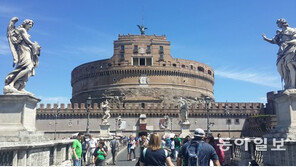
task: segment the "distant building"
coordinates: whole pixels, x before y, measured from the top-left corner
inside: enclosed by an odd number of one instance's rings
[[[159,126],[159,120],[166,115],[170,117],[168,130],[179,133],[180,129],[178,116],[179,112],[178,101],[181,97],[187,101],[190,105],[189,110],[189,119],[192,131],[198,127],[205,129],[207,128],[206,118],[207,110],[206,105],[202,103],[205,96],[210,97],[213,101],[209,109],[210,117],[210,122],[214,123],[210,130],[214,133],[219,133],[227,137],[240,136],[244,127],[245,121],[248,117],[266,113],[262,103],[220,103],[214,102],[214,93],[213,89],[214,81],[214,70],[209,66],[200,62],[183,59],[173,58],[170,49],[170,43],[165,36],[147,35],[144,34],[140,35],[119,35],[118,39],[114,42],[114,55],[109,59],[100,60],[83,64],[77,67],[73,70],[71,75],[72,95],[71,104],[51,107],[50,103],[45,107],[42,103],[37,111],[37,128],[43,131],[51,137],[56,132],[60,138],[68,136],[79,131],[85,131],[87,114],[85,104],[88,97],[92,98],[90,129],[92,133],[98,134],[102,115],[102,110],[99,104],[105,100],[109,100],[111,108],[111,132],[116,130],[116,118],[120,115],[126,123],[126,129],[122,131],[125,134],[137,133],[144,128],[148,131],[162,132],[163,131]],[[147,117],[145,127],[140,125],[139,116],[144,113]]]

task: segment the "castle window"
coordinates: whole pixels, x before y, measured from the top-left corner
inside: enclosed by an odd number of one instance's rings
[[[151,57],[147,58],[143,58],[133,57],[132,61],[133,59],[133,66],[140,66],[138,65],[143,66],[151,66],[152,64],[152,58]]]
[[[145,58],[140,58],[140,66],[145,66]]]
[[[240,124],[240,123],[239,119],[235,119],[235,124]]]
[[[190,66],[191,70],[193,70],[193,65]]]
[[[226,124],[229,125],[231,124],[231,119],[227,119]]]
[[[211,75],[213,73],[209,70],[208,69],[208,74]]]
[[[102,67],[104,66],[100,65],[100,69],[104,68]]]
[[[133,64],[134,66],[138,66],[139,64],[138,58],[133,58]]]
[[[204,68],[199,66],[198,69],[198,71],[204,72]]]
[[[124,53],[125,47],[124,45],[121,45],[120,52],[123,53]]]
[[[123,61],[124,59],[124,54],[122,52],[120,55],[120,61]]]
[[[138,45],[134,45],[134,50],[133,51],[134,53],[138,53]]]
[[[180,66],[183,68],[186,68],[186,66],[184,65]]]
[[[160,55],[159,61],[163,61],[164,60],[164,56],[165,55],[161,54]]]
[[[144,108],[145,108],[145,103],[141,103],[141,107]]]
[[[160,46],[159,51],[160,54],[163,54],[164,52],[163,46]]]
[[[173,64],[173,67],[176,67],[176,64]]]
[[[151,53],[151,46],[149,45],[147,45],[146,53],[148,54]]]
[[[147,66],[151,66],[152,64],[152,59],[150,58],[146,58],[146,64]]]

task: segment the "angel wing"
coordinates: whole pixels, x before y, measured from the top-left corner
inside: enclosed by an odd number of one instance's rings
[[[18,62],[18,55],[14,44],[13,43],[13,34],[14,34],[16,29],[15,28],[15,24],[18,20],[18,18],[17,17],[13,17],[10,21],[7,29],[7,35],[9,46],[13,56],[13,68]]]

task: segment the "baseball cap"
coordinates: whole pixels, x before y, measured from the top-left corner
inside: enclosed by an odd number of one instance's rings
[[[197,128],[194,132],[194,136],[201,137],[203,137],[205,134],[204,130],[200,128]]]

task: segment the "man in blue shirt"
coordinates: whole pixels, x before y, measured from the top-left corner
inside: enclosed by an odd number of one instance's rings
[[[210,160],[212,160],[215,166],[220,166],[219,159],[215,150],[211,145],[203,141],[203,140],[205,136],[205,132],[201,129],[199,128],[194,131],[194,138],[192,139],[181,147],[180,152],[178,156],[177,162],[177,166],[193,166],[192,161],[194,162],[195,159],[195,164],[193,165],[202,166],[210,166]],[[182,161],[183,159],[183,163],[182,165]],[[195,158],[194,156],[195,153]]]

